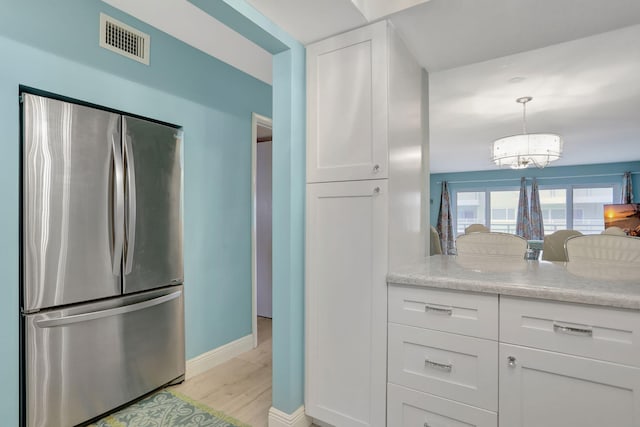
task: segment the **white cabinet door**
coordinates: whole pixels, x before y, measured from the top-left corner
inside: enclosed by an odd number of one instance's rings
[[[386,21],[362,28],[307,46],[307,183],[387,178],[388,152],[387,145],[387,34]]]
[[[387,180],[346,182],[311,184],[307,185],[306,285],[306,377],[305,410],[308,415],[329,424],[342,427],[385,426],[386,342],[386,287],[385,278],[387,267]]]
[[[640,425],[640,369],[622,365],[574,356],[500,343],[499,390],[499,425],[513,427],[601,427],[605,426],[632,427]]]

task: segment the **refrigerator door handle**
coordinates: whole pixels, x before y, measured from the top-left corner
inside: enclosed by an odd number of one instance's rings
[[[112,271],[115,276],[119,276],[124,244],[124,196],[123,192],[124,186],[124,171],[122,154],[119,145],[116,141],[115,136],[112,135],[112,149],[114,160],[114,172],[115,177],[114,188],[113,219],[114,241],[112,259]]]
[[[114,316],[141,310],[165,303],[180,297],[183,291],[181,290],[165,295],[159,297],[133,304],[99,311],[80,314],[51,319],[46,319],[35,321],[35,325],[41,328],[49,328],[78,323],[102,318]]]
[[[135,245],[136,223],[136,185],[134,157],[131,145],[131,137],[126,134],[126,128],[123,132],[126,164],[127,164],[127,185],[128,203],[127,224],[126,228],[127,244],[125,264],[125,274],[131,273],[133,265],[133,257]]]

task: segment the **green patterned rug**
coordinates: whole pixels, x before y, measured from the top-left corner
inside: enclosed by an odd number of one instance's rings
[[[220,412],[207,407],[179,393],[169,390],[162,390],[102,419],[88,427],[250,427]]]

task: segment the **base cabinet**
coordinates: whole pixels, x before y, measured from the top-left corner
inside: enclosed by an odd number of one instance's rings
[[[479,426],[528,427],[640,427],[640,355],[637,350],[640,311],[524,298],[484,295],[461,291],[389,285],[387,427],[417,426],[422,427]],[[490,315],[492,304],[500,317]],[[498,340],[482,338],[496,336]]]
[[[388,387],[388,427],[497,427],[497,416],[495,412],[491,412],[425,393],[423,393],[390,383]]]
[[[547,351],[505,344],[500,344],[499,388],[500,392],[500,406],[499,421],[501,426],[543,427],[600,427],[604,426],[631,427],[640,426],[640,369],[622,365]]]

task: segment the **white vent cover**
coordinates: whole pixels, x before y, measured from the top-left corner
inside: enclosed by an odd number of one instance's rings
[[[100,46],[129,58],[143,63],[149,66],[150,36],[117,20],[102,13],[100,15]]]

